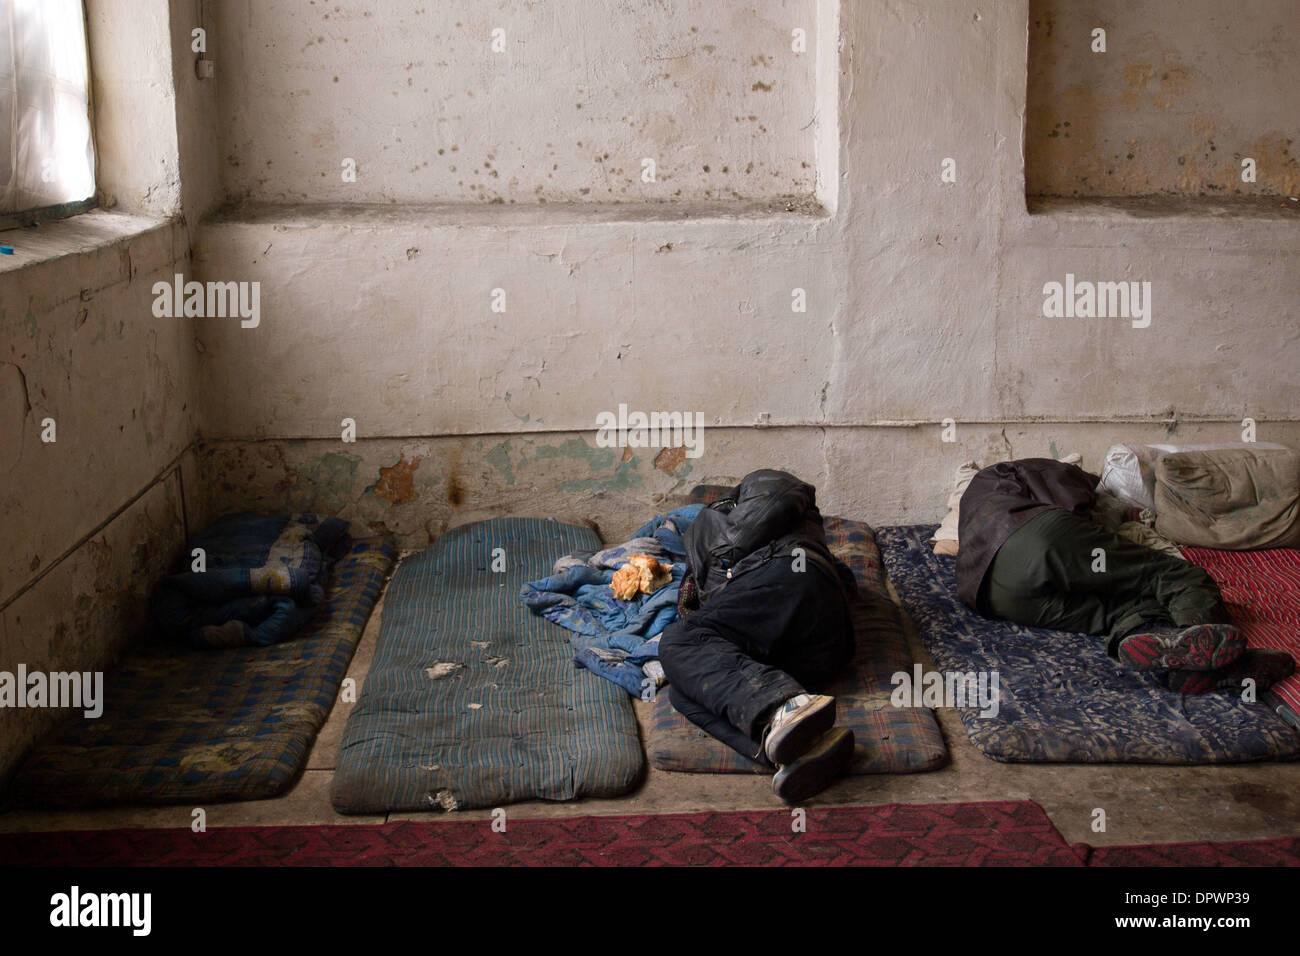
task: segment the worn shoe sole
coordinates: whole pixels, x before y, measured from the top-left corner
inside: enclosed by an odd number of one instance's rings
[[[1118,648],[1118,657],[1131,668],[1142,671],[1153,670],[1209,671],[1222,669],[1237,659],[1245,649],[1245,638],[1241,631],[1232,624],[1204,624],[1187,627],[1174,635],[1155,633],[1132,634],[1122,640]]]
[[[773,789],[777,796],[789,803],[798,803],[820,792],[847,773],[852,763],[854,750],[854,736],[851,730],[835,727],[824,733],[802,757],[783,767],[773,778]]]
[[[1295,661],[1288,652],[1263,649],[1249,649],[1229,667],[1220,671],[1174,671],[1169,676],[1169,688],[1186,696],[1201,694],[1220,689],[1240,691],[1244,680],[1249,679],[1255,681],[1255,691],[1263,691],[1291,675],[1295,669]]]
[[[833,697],[820,696],[770,735],[765,743],[765,751],[768,758],[774,765],[781,766],[792,763],[813,747],[820,737],[833,727],[835,720],[835,701]]]

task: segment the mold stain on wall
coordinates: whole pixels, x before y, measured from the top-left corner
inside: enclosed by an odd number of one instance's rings
[[[1295,94],[1300,88],[1300,62],[1290,48],[1300,24],[1300,7],[1290,0],[1259,0],[1251,17],[1235,16],[1213,0],[1188,0],[1175,5],[1156,0],[1099,0],[1082,6],[1065,0],[1031,0],[1025,147],[1026,194],[1037,197],[1204,196],[1223,197],[1295,196],[1300,188],[1300,166],[1291,151],[1295,132]],[[1106,30],[1106,52],[1093,50],[1092,30],[1100,26]],[[1255,160],[1255,181],[1243,181],[1242,160]]]

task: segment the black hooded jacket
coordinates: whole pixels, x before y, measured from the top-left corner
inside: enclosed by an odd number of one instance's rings
[[[765,469],[749,473],[731,492],[703,509],[684,536],[688,565],[694,576],[701,604],[736,578],[776,557],[790,558],[800,548],[808,566],[819,566],[844,588],[847,596],[857,591],[850,570],[833,557],[827,545],[821,515],[815,503],[815,488],[787,472]]]

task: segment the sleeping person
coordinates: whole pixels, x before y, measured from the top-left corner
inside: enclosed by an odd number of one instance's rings
[[[1098,478],[1076,466],[1050,459],[1032,458],[998,463],[979,471],[960,499],[956,572],[958,594],[965,603],[983,615],[1030,626],[1107,636],[1107,653],[1134,671],[1165,671],[1170,689],[1192,695],[1223,687],[1240,688],[1249,677],[1259,691],[1290,675],[1295,664],[1288,653],[1247,649],[1242,632],[1233,624],[1213,577],[1192,563],[1137,544],[1103,528],[1096,513]]]
[[[660,641],[660,661],[669,682],[672,706],[698,726],[747,757],[774,768],[773,789],[782,799],[795,803],[822,790],[847,771],[854,753],[854,736],[847,728],[836,727],[836,699],[810,690],[836,676],[852,659],[855,641],[849,600],[858,590],[851,571],[830,553],[812,486],[785,472],[763,469],[746,476],[733,491],[701,512],[684,536],[689,574],[683,593],[695,592],[699,604],[665,629]]]

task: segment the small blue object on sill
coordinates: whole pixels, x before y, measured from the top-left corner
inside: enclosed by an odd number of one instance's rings
[[[14,255],[15,251],[12,246],[4,245],[0,245],[0,254],[7,255]]]

